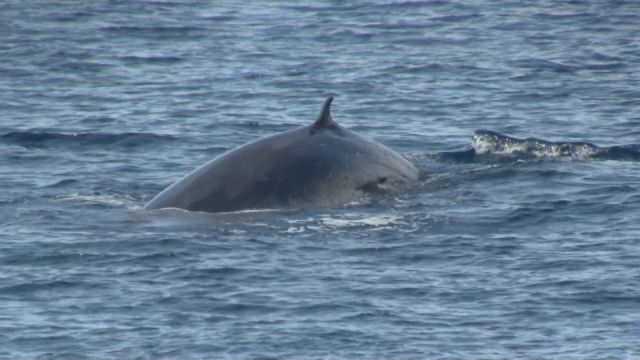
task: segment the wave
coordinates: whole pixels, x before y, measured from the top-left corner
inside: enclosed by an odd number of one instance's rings
[[[114,26],[108,26],[101,29],[106,32],[117,35],[122,36],[138,38],[156,39],[161,40],[190,40],[202,38],[207,31],[206,27],[172,25],[142,26],[116,25]]]
[[[498,132],[489,130],[476,130],[472,142],[472,148],[458,151],[436,153],[431,155],[432,160],[443,162],[469,163],[478,162],[482,163],[493,162],[508,162],[532,160],[605,160],[628,161],[640,161],[640,144],[633,144],[602,147],[589,142],[576,141],[564,142],[556,142],[532,137],[528,138],[518,138],[502,134]]]
[[[121,133],[117,134],[105,133],[75,133],[69,134],[53,132],[27,131],[19,131],[17,132],[10,132],[0,136],[0,142],[10,144],[18,145],[29,148],[43,148],[61,146],[113,146],[129,148],[137,147],[160,141],[175,140],[173,136],[148,133]]]
[[[185,61],[186,60],[184,57],[176,56],[135,56],[131,55],[129,56],[125,56],[118,58],[123,62],[130,65],[140,65],[147,64],[158,65],[173,64]]]

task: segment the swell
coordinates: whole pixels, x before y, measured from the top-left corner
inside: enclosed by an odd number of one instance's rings
[[[129,148],[143,146],[158,142],[175,140],[173,136],[148,133],[72,133],[72,134],[53,132],[27,131],[18,131],[16,132],[10,132],[0,136],[0,143],[12,144],[30,148],[64,147],[75,146],[89,146],[93,147],[110,146]]]
[[[141,38],[168,41],[169,40],[193,40],[203,38],[208,30],[204,27],[192,26],[166,25],[148,26],[122,25],[118,26],[109,26],[102,28],[102,31],[118,36],[130,37],[131,38]]]

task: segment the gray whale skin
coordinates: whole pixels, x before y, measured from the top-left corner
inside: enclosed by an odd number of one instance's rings
[[[333,97],[329,97],[325,102],[317,119],[313,124],[259,139],[232,150],[204,164],[158,194],[146,205],[144,209],[177,208],[192,211],[215,212],[225,212],[254,209],[293,209],[336,206],[360,199],[365,193],[382,191],[394,184],[416,181],[419,176],[418,170],[401,156],[382,144],[360,136],[338,125],[331,117],[330,108]]]

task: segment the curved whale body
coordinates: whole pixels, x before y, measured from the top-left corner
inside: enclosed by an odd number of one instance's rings
[[[335,206],[357,200],[366,193],[382,191],[394,184],[415,181],[419,178],[418,170],[410,163],[389,148],[377,142],[360,136],[338,125],[331,117],[330,108],[333,97],[328,97],[317,120],[311,125],[262,138],[232,150],[206,163],[161,192],[146,205],[144,209],[177,208],[191,211],[224,212],[252,209],[278,209]]]

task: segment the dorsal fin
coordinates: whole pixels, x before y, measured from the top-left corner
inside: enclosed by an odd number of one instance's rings
[[[331,116],[330,111],[330,106],[334,96],[329,96],[326,100],[324,104],[318,117],[314,123],[314,126],[326,128],[334,125],[335,123]]]

